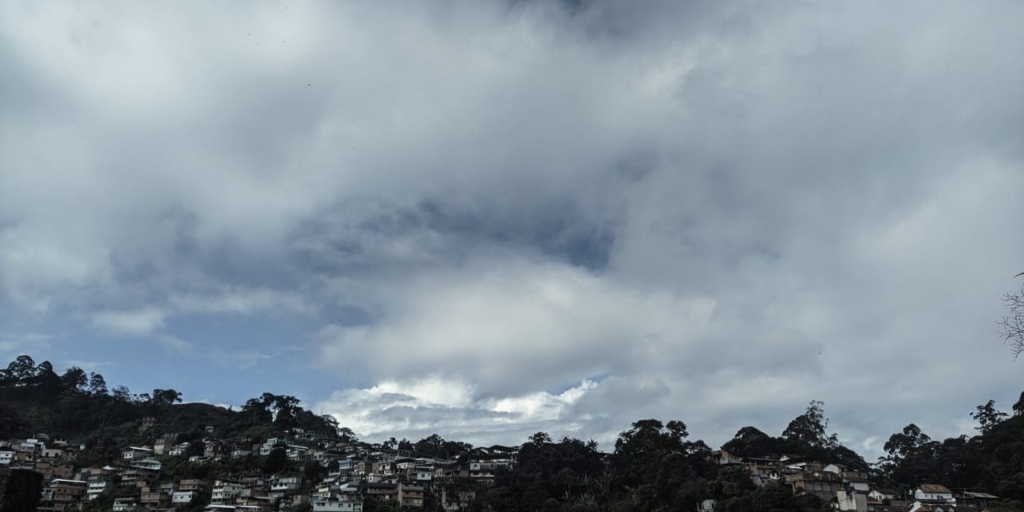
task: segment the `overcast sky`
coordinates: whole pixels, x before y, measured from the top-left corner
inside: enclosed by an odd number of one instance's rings
[[[913,421],[934,438],[974,432],[969,413],[991,398],[1007,411],[1024,387],[1024,361],[1015,362],[998,335],[1003,295],[1020,289],[1011,277],[1024,269],[1024,58],[1024,2],[1002,2],[435,1],[261,2],[43,2],[0,2],[0,353],[5,362],[26,353],[59,369],[75,364],[138,393],[172,386],[188,400],[237,405],[266,391],[297,396],[314,412],[331,413],[367,440],[441,436],[481,444],[519,444],[536,431],[608,442],[638,418],[679,419],[715,448],[747,424],[776,435],[814,399],[822,400],[841,440],[873,460],[889,435]]]

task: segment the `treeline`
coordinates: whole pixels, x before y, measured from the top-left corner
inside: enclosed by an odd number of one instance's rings
[[[620,434],[611,453],[602,453],[595,442],[569,438],[556,441],[540,431],[520,446],[514,468],[497,472],[494,485],[481,486],[468,481],[438,481],[425,509],[440,510],[437,496],[471,490],[476,494],[475,510],[494,512],[528,510],[556,512],[694,510],[703,500],[717,500],[716,512],[829,511],[833,505],[810,494],[794,495],[788,486],[772,482],[758,486],[744,467],[718,464],[704,441],[690,439],[685,422],[643,419]],[[119,458],[121,448],[130,443],[147,443],[168,432],[179,433],[178,442],[205,438],[204,426],[215,426],[219,438],[243,436],[257,442],[292,428],[323,432],[336,439],[359,443],[354,433],[329,416],[319,416],[303,408],[295,397],[266,393],[251,399],[236,411],[204,404],[183,404],[181,393],[169,388],[136,395],[121,385],[108,392],[103,376],[73,367],[58,375],[49,362],[36,363],[28,356],[20,356],[0,373],[0,438],[47,433],[86,442],[86,450],[79,455],[79,465],[103,464]],[[736,457],[775,458],[785,455],[823,463],[835,463],[868,474],[873,486],[908,492],[924,482],[1000,495],[1004,510],[1021,510],[1024,502],[1024,392],[1009,414],[998,410],[992,400],[978,406],[971,416],[978,422],[978,434],[936,441],[912,424],[892,435],[884,446],[886,455],[872,464],[839,442],[837,435],[829,431],[823,403],[814,401],[777,436],[772,436],[752,426],[743,427],[721,448]],[[446,440],[435,434],[416,442],[392,439],[367,448],[406,452],[414,456],[466,461],[472,444]],[[222,471],[240,471],[249,465],[272,473],[280,470],[282,460],[264,457],[229,461]],[[213,467],[171,463],[166,469],[205,479]],[[314,481],[326,469],[311,463],[289,469]],[[145,417],[156,418],[156,426],[145,430],[138,428]],[[367,512],[384,505],[367,500]],[[192,443],[198,451],[203,443]]]
[[[611,454],[601,454],[594,443],[567,438],[555,443],[544,433],[536,434],[520,448],[516,469],[498,477],[497,485],[479,495],[480,510],[510,511],[529,510],[582,512],[695,510],[703,500],[716,499],[716,512],[829,511],[834,505],[810,494],[794,495],[788,486],[770,482],[761,486],[754,483],[746,467],[713,463],[711,449],[699,440],[690,442],[684,422],[677,421],[663,422],[649,419],[633,423],[631,428],[620,435]],[[793,419],[779,437],[769,435],[750,425],[741,429],[721,449],[735,456],[767,459],[785,456],[828,464],[835,463],[868,475],[873,488],[891,489],[908,496],[919,485],[928,483],[995,494],[1003,499],[999,504],[990,504],[990,510],[1024,510],[1024,392],[1012,415],[996,410],[992,401],[978,407],[972,416],[978,421],[979,435],[933,441],[912,424],[891,436],[884,448],[887,454],[872,464],[841,444],[836,433],[829,433],[823,402],[812,401],[804,413]]]
[[[121,448],[130,443],[150,442],[164,433],[179,433],[179,441],[192,441],[205,436],[204,426],[216,426],[218,437],[245,436],[259,439],[294,427],[319,432],[335,438],[346,433],[331,416],[319,416],[301,407],[296,397],[266,393],[250,400],[238,411],[200,403],[183,403],[182,393],[173,389],[158,389],[134,395],[125,385],[109,389],[105,378],[99,373],[90,373],[73,366],[58,374],[48,360],[37,364],[29,355],[21,355],[0,371],[0,439],[31,436],[39,432],[85,442],[86,450],[78,458],[83,464],[108,462],[119,458]],[[139,426],[147,416],[156,419],[155,427],[143,431]]]

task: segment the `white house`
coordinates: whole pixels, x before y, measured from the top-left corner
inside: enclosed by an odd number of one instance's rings
[[[232,500],[240,494],[244,488],[241,484],[227,482],[217,481],[212,491],[211,501],[215,503],[223,503]]]
[[[271,492],[286,492],[297,491],[301,485],[301,479],[298,477],[287,477],[275,479],[271,484]]]
[[[145,447],[136,447],[130,446],[122,451],[122,457],[124,461],[130,461],[148,458],[152,457],[153,454],[153,450]]]
[[[363,508],[362,505],[363,505],[362,501],[336,501],[316,500],[312,502],[314,512],[362,512]]]
[[[162,463],[156,459],[150,458],[138,460],[133,460],[130,467],[152,471],[160,471],[162,467]]]
[[[177,491],[172,494],[171,502],[175,505],[181,505],[190,503],[193,498],[197,493],[197,492],[193,490],[187,491]]]
[[[942,501],[948,504],[955,504],[955,500],[951,491],[947,488],[941,485],[935,484],[922,484],[919,488],[915,490],[914,495],[915,500],[934,501]]]

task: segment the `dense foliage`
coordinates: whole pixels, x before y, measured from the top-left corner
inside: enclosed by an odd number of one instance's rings
[[[104,464],[120,458],[120,449],[129,444],[150,444],[165,433],[178,432],[178,441],[194,441],[204,437],[206,427],[214,427],[220,437],[238,436],[259,439],[293,427],[339,436],[337,423],[332,417],[316,415],[302,408],[295,397],[267,393],[248,401],[240,412],[202,403],[183,403],[182,394],[174,389],[155,389],[150,393],[134,394],[122,385],[109,390],[102,375],[71,367],[61,374],[56,373],[48,360],[37,365],[30,356],[22,355],[0,371],[0,439],[15,437],[30,437],[39,432],[83,442],[87,449],[78,456],[81,465]],[[153,418],[154,427],[146,429],[140,428],[145,418]]]

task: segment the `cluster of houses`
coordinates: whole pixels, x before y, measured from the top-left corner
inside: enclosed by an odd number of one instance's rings
[[[314,512],[361,512],[366,498],[392,501],[403,507],[422,507],[428,498],[441,503],[444,509],[453,512],[468,509],[475,497],[472,485],[458,485],[454,482],[490,482],[500,468],[510,468],[514,463],[518,448],[497,446],[475,449],[457,459],[412,458],[410,453],[375,445],[338,441],[328,436],[294,429],[285,436],[268,439],[261,443],[245,438],[217,438],[213,428],[208,428],[206,437],[194,443],[179,442],[174,434],[163,435],[151,445],[123,447],[118,463],[97,467],[77,468],[75,461],[82,447],[41,433],[30,439],[0,441],[0,479],[4,470],[29,470],[42,474],[44,484],[39,512],[58,512],[76,510],[107,493],[115,496],[110,512],[172,512],[203,499],[206,511],[285,512],[307,502]],[[177,456],[189,464],[202,465],[266,455],[279,448],[290,461],[315,462],[322,467],[324,476],[315,482],[306,482],[300,475],[264,474],[256,468],[210,480],[187,478],[175,479],[164,471],[164,465]]]
[[[853,470],[841,464],[826,464],[806,460],[798,456],[760,457],[740,457],[723,450],[712,452],[717,464],[742,466],[749,471],[754,482],[761,485],[771,481],[790,486],[795,494],[804,493],[813,494],[825,501],[833,503],[833,508],[840,511],[863,512],[968,512],[985,510],[990,502],[998,501],[997,497],[991,494],[962,490],[954,492],[944,486],[936,484],[924,484],[909,492],[901,492],[891,489],[875,488],[869,483],[868,473]],[[701,504],[701,512],[713,512],[715,503],[712,499]]]
[[[192,442],[179,441],[177,434],[160,435],[151,445],[122,447],[118,462],[100,467],[81,467],[75,462],[83,446],[43,434],[27,439],[0,441],[0,490],[5,470],[28,470],[42,475],[43,485],[40,512],[73,511],[103,496],[115,496],[109,512],[172,512],[199,502],[209,511],[288,512],[304,504],[316,512],[361,512],[367,498],[393,502],[402,507],[422,507],[428,499],[452,512],[469,509],[475,497],[475,483],[493,482],[497,472],[514,466],[518,448],[498,446],[474,449],[465,454],[450,454],[453,458],[413,458],[410,453],[379,445],[342,441],[326,435],[294,429],[283,435],[257,443],[246,437],[220,438],[213,427],[206,427],[206,437]],[[867,474],[836,464],[824,464],[795,457],[739,457],[722,450],[712,453],[717,464],[743,466],[758,485],[774,482],[790,486],[795,493],[811,493],[832,504],[835,510],[861,512],[920,512],[983,511],[996,496],[963,490],[956,493],[938,484],[925,484],[907,494],[871,486]],[[318,464],[322,468],[315,481],[307,481],[293,473],[264,474],[251,463],[245,471],[212,479],[176,478],[163,467],[172,462],[203,465],[269,455],[277,449],[290,461]],[[714,512],[714,500],[701,503],[698,512]],[[147,417],[140,430],[150,429],[156,421]]]

